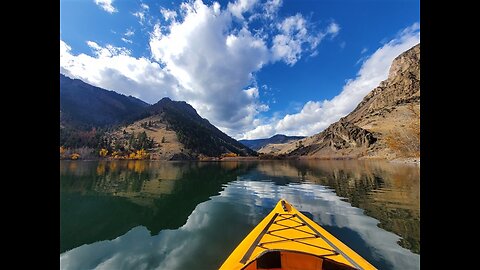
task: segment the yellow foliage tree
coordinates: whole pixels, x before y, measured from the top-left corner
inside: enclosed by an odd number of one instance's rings
[[[121,153],[117,151],[113,151],[111,154],[111,156],[115,159],[121,158],[120,157],[120,155]]]
[[[137,160],[144,159],[148,159],[150,157],[148,153],[143,149],[139,150],[136,150],[138,151],[131,153],[126,157],[129,159],[133,159]]]
[[[108,150],[103,148],[99,151],[99,155],[102,157],[103,157],[107,156],[108,152]]]
[[[77,153],[73,153],[73,155],[72,153],[70,157],[71,159],[72,160],[77,160],[80,156],[81,155]]]
[[[136,158],[139,159],[146,159],[150,156],[149,155],[144,149],[140,149],[142,150],[137,150],[136,153]]]

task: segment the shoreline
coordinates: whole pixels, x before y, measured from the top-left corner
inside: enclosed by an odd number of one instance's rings
[[[420,166],[420,157],[416,158],[398,158],[391,160],[389,160],[389,162],[394,163],[400,163],[405,164],[416,165]]]
[[[164,159],[124,159],[102,158],[96,158],[78,159],[74,160],[70,159],[60,159],[60,161],[64,160],[69,161],[156,161],[175,162],[184,161],[207,162],[221,162],[244,161],[261,161],[284,160],[306,160],[327,161],[350,160],[356,160],[360,161],[369,160],[378,160],[385,161],[391,163],[416,165],[420,166],[420,158],[397,158],[390,160],[383,158],[354,158],[350,157],[346,158],[323,158],[293,157],[282,157],[264,158],[253,156],[249,156],[245,157],[227,157],[221,158],[215,157],[199,159],[172,160]]]

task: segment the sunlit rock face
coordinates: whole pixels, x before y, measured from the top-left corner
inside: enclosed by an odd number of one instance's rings
[[[352,112],[331,125],[322,132],[306,138],[282,144],[273,144],[264,146],[259,152],[266,154],[283,155],[306,158],[385,158],[389,159],[411,157],[419,157],[420,141],[420,43],[395,58],[391,66],[388,79],[382,82],[368,94],[364,98]]]

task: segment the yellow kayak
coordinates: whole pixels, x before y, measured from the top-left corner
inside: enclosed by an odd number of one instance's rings
[[[238,270],[270,269],[281,270],[293,269],[312,270],[326,270],[377,269],[320,226],[301,213],[285,200],[280,200],[275,207],[243,240],[230,255],[220,268],[220,270]]]

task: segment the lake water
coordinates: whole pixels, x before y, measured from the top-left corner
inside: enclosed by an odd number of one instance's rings
[[[377,161],[269,161],[247,162],[171,162],[149,161],[60,161],[60,269],[217,269],[240,242],[272,209],[280,198],[284,198],[354,250],[379,269],[420,269],[420,168],[416,165],[395,164]]]

